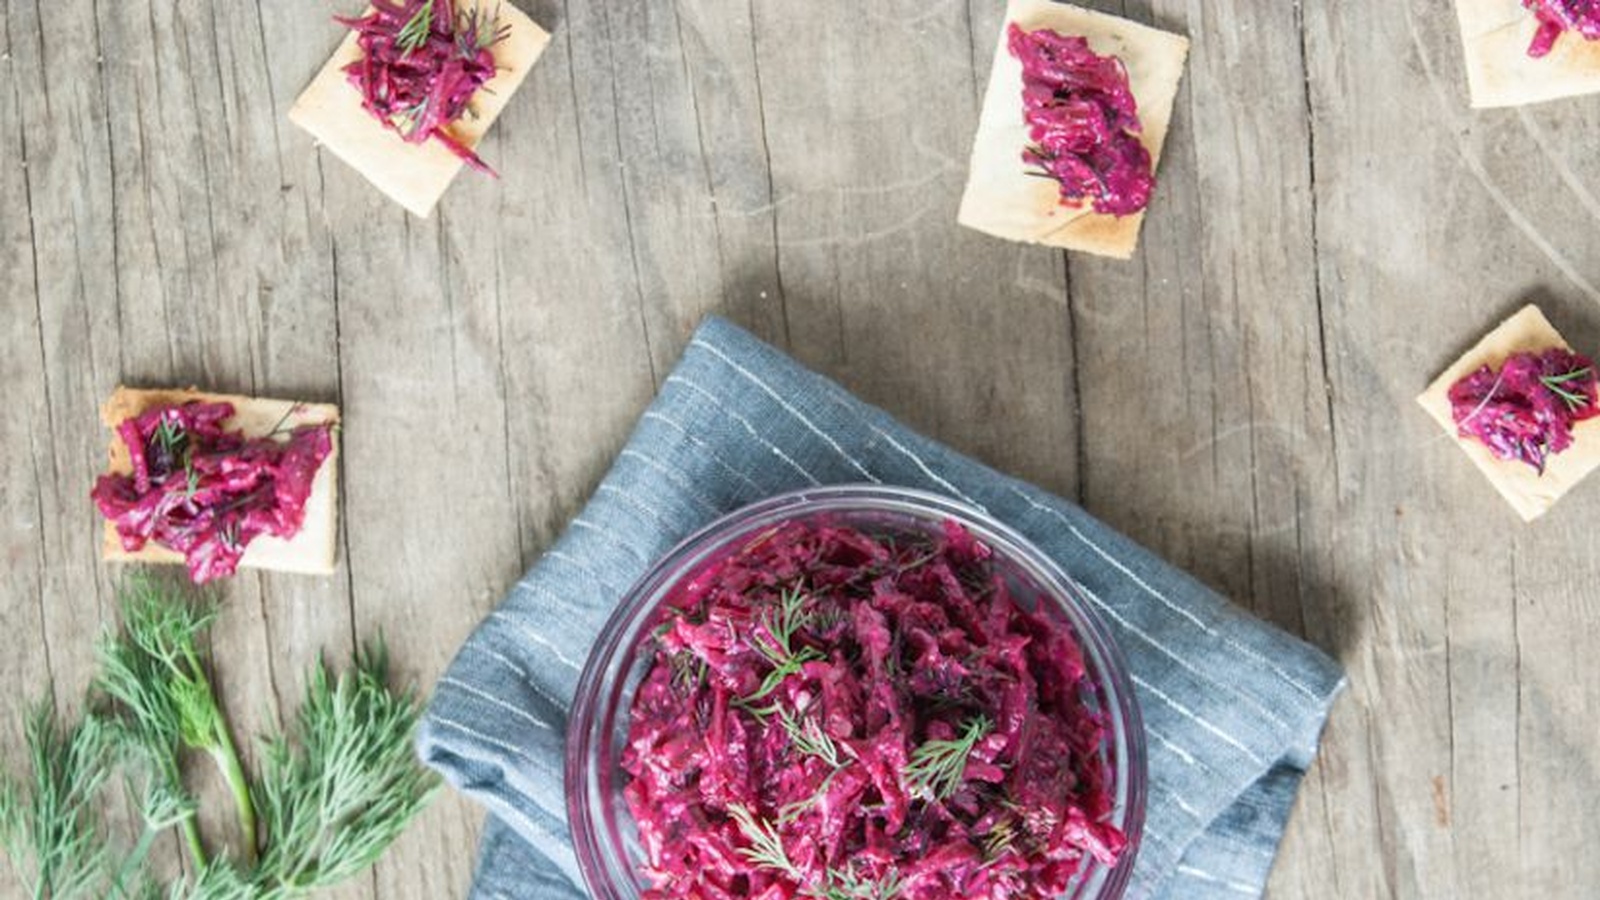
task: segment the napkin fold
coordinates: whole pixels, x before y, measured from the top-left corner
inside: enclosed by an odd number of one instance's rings
[[[585,900],[567,825],[563,785],[564,747],[570,704],[588,651],[621,594],[655,560],[694,530],[727,512],[777,493],[810,485],[873,482],[932,490],[980,507],[1029,538],[1077,581],[1127,657],[1146,728],[1149,778],[1147,822],[1127,898],[1236,899],[1261,895],[1298,785],[1311,760],[1332,700],[1344,684],[1340,670],[1324,653],[1248,614],[1064,500],[986,467],[908,429],[732,324],[714,317],[703,324],[583,512],[469,638],[437,685],[418,734],[421,758],[490,810],[471,896],[476,900]]]

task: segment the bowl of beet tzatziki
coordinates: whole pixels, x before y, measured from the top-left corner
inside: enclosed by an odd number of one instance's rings
[[[581,675],[570,722],[565,775],[568,812],[580,870],[596,900],[1083,900],[1121,896],[1139,846],[1145,799],[1144,734],[1123,658],[1073,579],[1019,534],[978,509],[929,493],[874,485],[817,488],[781,495],[734,512],[694,534],[656,563],[624,597],[605,626]]]

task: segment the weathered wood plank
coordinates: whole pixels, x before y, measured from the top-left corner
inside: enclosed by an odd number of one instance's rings
[[[771,161],[779,263],[790,343],[797,356],[956,447],[1070,495],[1075,491],[1077,452],[1073,353],[1060,258],[958,228],[954,223],[989,56],[974,71],[974,44],[991,46],[998,31],[970,23],[963,3],[894,2],[863,8],[771,2],[754,3],[755,44],[766,143]]]
[[[1333,433],[1325,383],[1313,225],[1313,153],[1295,8],[1281,5],[1156,2],[1100,6],[1190,36],[1191,51],[1139,256],[1131,265],[1074,256],[1069,263],[1086,441],[1081,476],[1088,507],[1271,621],[1328,645],[1340,636],[1329,619],[1336,595],[1328,526],[1336,505]],[[1313,825],[1292,830],[1276,879],[1276,894],[1301,884],[1311,896],[1336,883],[1328,834]],[[1323,821],[1325,772],[1307,780],[1298,821]]]
[[[54,670],[45,640],[49,598],[45,591],[45,544],[44,493],[51,488],[55,464],[45,372],[35,255],[35,237],[23,121],[17,81],[17,62],[11,48],[17,23],[7,9],[0,58],[0,200],[11,213],[0,217],[0,283],[0,378],[15,391],[16,404],[0,422],[0,508],[0,649],[0,683],[9,687],[0,701],[0,757],[9,762],[24,757],[22,717],[33,702],[50,702]],[[0,871],[0,893],[15,895],[22,890],[8,871]]]
[[[431,681],[501,588],[517,576],[517,548],[504,537],[514,534],[515,523],[507,495],[497,337],[492,326],[492,301],[464,277],[443,218],[416,224],[375,194],[354,173],[330,169],[325,161],[326,209],[336,238],[339,331],[364,337],[344,347],[340,359],[346,427],[342,436],[347,473],[390,471],[402,464],[430,477],[348,478],[346,484],[347,539],[357,634],[386,634],[403,678]],[[477,818],[457,798],[447,797],[408,833],[401,849],[378,867],[379,893],[407,890],[441,896],[465,883],[471,860],[470,836]],[[456,548],[440,566],[439,546]]]
[[[8,438],[0,457],[33,473],[33,490],[18,498],[33,505],[33,521],[11,535],[30,551],[18,560],[35,594],[8,595],[5,602],[33,604],[38,616],[29,629],[8,636],[7,653],[36,660],[25,671],[31,678],[9,683],[0,710],[11,730],[29,704],[49,698],[64,715],[76,715],[93,668],[93,638],[109,610],[98,559],[84,473],[104,461],[104,442],[92,410],[116,374],[120,354],[116,308],[115,233],[109,219],[109,143],[98,34],[90,5],[78,3],[44,13],[37,4],[14,2],[4,6],[6,121],[5,217],[28,235],[30,260],[5,270],[3,293],[7,322],[7,355],[19,353],[16,364],[34,367],[18,384],[24,406],[15,444]],[[119,825],[128,819],[126,806],[114,803],[109,816]],[[48,672],[54,684],[37,680]]]
[[[289,714],[313,658],[344,662],[356,637],[385,632],[407,676],[430,685],[470,628],[576,512],[702,314],[724,312],[942,440],[1071,496],[1261,614],[1340,654],[1353,677],[1296,811],[1271,889],[1272,897],[1559,895],[1600,880],[1589,801],[1600,764],[1586,710],[1600,697],[1600,678],[1585,661],[1596,600],[1590,526],[1600,502],[1586,485],[1537,525],[1522,529],[1409,398],[1500,313],[1533,296],[1580,347],[1600,348],[1600,189],[1586,155],[1600,136],[1593,100],[1469,114],[1452,17],[1426,4],[1263,4],[1109,0],[1089,4],[1187,33],[1195,43],[1139,257],[1125,265],[1013,245],[957,229],[953,219],[1002,3],[970,0],[844,6],[732,0],[533,2],[526,8],[557,37],[482,149],[502,179],[463,174],[429,222],[406,217],[282,118],[340,34],[326,2],[120,3],[7,1],[0,66],[0,372],[19,405],[0,425],[0,589],[0,748],[15,756],[18,713],[50,676],[69,707],[92,671],[92,637],[112,614],[86,493],[104,453],[95,407],[116,381],[177,382],[345,404],[345,566],[334,580],[249,575],[233,582],[213,643],[242,738]],[[374,874],[338,896],[417,898],[464,894],[481,812],[447,796]]]
[[[1596,128],[1592,99],[1523,110],[1469,113],[1454,25],[1435,8],[1406,3],[1360,10],[1329,3],[1308,7],[1306,29],[1317,165],[1319,265],[1334,390],[1341,514],[1333,535],[1341,591],[1365,593],[1340,645],[1354,675],[1352,702],[1362,717],[1336,716],[1323,757],[1349,767],[1347,784],[1329,796],[1336,859],[1345,891],[1399,897],[1568,891],[1597,880],[1595,857],[1577,848],[1596,834],[1591,821],[1575,809],[1585,772],[1593,771],[1592,728],[1561,713],[1596,697],[1594,677],[1572,670],[1572,634],[1588,632],[1580,611],[1593,600],[1587,582],[1592,539],[1579,535],[1598,507],[1593,491],[1578,491],[1536,526],[1522,528],[1445,437],[1406,409],[1407,400],[1457,353],[1522,301],[1534,297],[1584,346],[1594,349],[1595,292],[1589,280],[1600,246],[1594,227],[1593,179],[1574,163]]]

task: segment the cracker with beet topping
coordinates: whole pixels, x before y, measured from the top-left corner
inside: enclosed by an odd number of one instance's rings
[[[1535,304],[1528,305],[1493,330],[1446,370],[1416,400],[1440,424],[1524,521],[1531,521],[1547,512],[1557,501],[1600,465],[1600,417],[1578,421],[1571,426],[1571,445],[1544,460],[1542,472],[1522,460],[1499,458],[1479,438],[1463,435],[1455,419],[1450,393],[1452,387],[1483,367],[1498,371],[1514,353],[1540,353],[1552,348],[1571,349]]]
[[[326,426],[333,429],[330,451],[318,466],[305,502],[299,530],[288,539],[262,533],[249,541],[238,564],[243,567],[303,574],[331,574],[336,568],[339,409],[334,405],[201,392],[194,389],[137,389],[119,386],[101,408],[101,419],[111,431],[106,475],[129,475],[135,470],[129,450],[116,431],[124,422],[156,409],[192,403],[231,405],[234,414],[221,423],[224,430],[248,438],[278,437],[304,426]],[[137,550],[127,550],[119,536],[116,524],[108,520],[103,522],[102,557],[105,561],[184,564],[185,556],[152,540]]]
[[[391,198],[419,217],[427,217],[466,161],[438,140],[410,143],[394,129],[386,126],[363,106],[364,95],[353,85],[347,67],[363,58],[359,33],[352,29],[291,109],[287,117]],[[488,45],[497,73],[472,95],[468,110],[448,123],[449,136],[468,152],[476,148],[549,43],[551,36],[506,0],[455,0],[453,11],[462,16],[481,15],[495,39]],[[397,0],[382,0],[392,6]]]
[[[1576,33],[1562,34],[1544,56],[1529,55],[1541,25],[1536,13],[1519,0],[1456,0],[1472,106],[1476,108],[1518,106],[1561,98],[1600,92],[1600,41],[1591,41]]]
[[[1121,60],[1136,107],[1140,126],[1136,135],[1148,152],[1152,171],[1157,168],[1188,50],[1188,39],[1120,18],[1046,0],[1011,0],[1001,31],[971,157],[969,177],[958,217],[959,224],[1000,237],[1128,260],[1136,249],[1144,210],[1121,216],[1096,212],[1092,203],[1063,204],[1060,182],[1040,175],[1023,158],[1033,141],[1024,118],[1024,65],[1010,52],[1009,39],[1012,24],[1029,33],[1044,28],[1066,37],[1084,38],[1095,55]]]

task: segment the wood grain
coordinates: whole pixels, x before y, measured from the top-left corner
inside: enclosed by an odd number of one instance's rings
[[[1594,100],[1470,112],[1455,19],[1422,1],[1268,4],[1223,0],[1102,0],[1087,5],[1190,36],[1193,46],[1138,254],[1126,264],[1002,242],[956,227],[955,212],[1003,4],[989,0],[890,0],[864,5],[746,0],[518,0],[555,39],[479,150],[504,177],[461,176],[427,222],[407,216],[283,118],[341,36],[324,1],[0,0],[0,373],[12,399],[0,444],[0,751],[17,760],[20,712],[39,697],[74,709],[93,669],[92,638],[115,619],[87,492],[104,455],[97,407],[116,383],[168,383],[339,402],[345,415],[341,569],[333,579],[248,574],[233,581],[213,642],[241,738],[293,713],[310,661],[345,662],[356,641],[384,634],[408,678],[430,684],[466,634],[581,505],[703,314],[725,313],[937,438],[1072,498],[1262,615],[1337,654],[1352,675],[1291,821],[1269,892],[1273,898],[1571,896],[1600,881],[1595,818],[1600,673],[1590,659],[1600,595],[1593,535],[1600,485],[1583,484],[1535,526],[1525,527],[1410,400],[1432,376],[1508,312],[1534,299],[1577,348],[1600,349],[1600,182],[1591,163],[1600,128]],[[335,895],[406,900],[466,895],[482,812],[446,796],[375,872]],[[214,847],[230,839],[225,822],[206,819]],[[196,772],[214,809],[220,786]],[[173,842],[159,864],[183,865]]]

